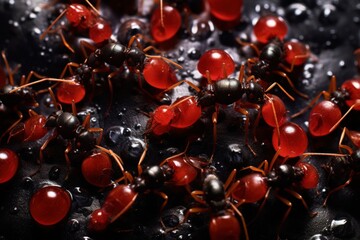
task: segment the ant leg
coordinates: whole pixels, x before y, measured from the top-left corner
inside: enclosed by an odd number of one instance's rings
[[[34,76],[39,79],[42,79],[47,77],[42,75],[34,71],[30,71],[30,72],[24,81],[22,78],[20,85],[21,86],[30,82],[30,80],[32,77],[33,76]]]
[[[49,27],[40,35],[39,39],[42,40],[44,39],[47,34],[56,23],[57,22],[64,16],[67,11],[67,9],[66,9],[50,24]]]
[[[327,204],[327,202],[330,196],[331,195],[336,192],[342,189],[351,183],[354,175],[354,173],[355,172],[351,171],[349,179],[343,184],[339,186],[338,186],[330,191],[326,197],[323,204],[324,208]]]
[[[347,129],[348,128],[344,127],[340,137],[338,146],[340,154],[342,152],[341,149],[345,149],[350,155],[354,152],[353,151],[349,146],[345,145],[342,144],[343,140],[345,136],[345,134],[347,135],[349,134]]]
[[[245,238],[247,240],[249,240],[249,237],[246,223],[244,218],[242,214],[238,209],[238,208],[234,206],[234,204],[230,202],[230,205],[235,212],[236,213],[237,213],[241,220],[243,227]]]
[[[334,125],[329,131],[329,133],[333,131],[340,123],[352,110],[355,106],[356,107],[360,105],[360,102],[353,104],[347,111],[338,121],[338,122],[334,124]]]
[[[239,185],[240,184],[240,180],[237,180],[236,182],[232,184],[230,188],[226,191],[226,195],[225,193],[226,198],[229,198],[231,195]]]
[[[113,223],[115,221],[129,209],[133,204],[137,198],[138,194],[139,193],[136,193],[132,200],[128,203],[129,204],[125,206],[122,211],[113,217],[110,218],[110,223]]]
[[[291,211],[292,207],[292,203],[288,200],[281,196],[277,194],[274,196],[277,198],[287,206],[288,208],[285,213],[279,225],[277,232],[277,239],[279,239],[280,232],[282,228],[283,225],[288,217],[288,216]]]
[[[204,208],[196,207],[194,208],[190,208],[186,213],[182,222],[178,224],[180,224],[186,222],[191,214],[200,213],[208,212],[211,210],[208,208]]]
[[[264,91],[267,92],[269,91],[276,86],[278,86],[282,92],[284,92],[287,97],[293,101],[295,101],[294,97],[291,96],[279,83],[275,82],[273,83]]]
[[[206,201],[199,197],[202,195],[204,195],[204,192],[200,190],[194,190],[196,191],[192,191],[191,194],[191,195],[195,201],[201,204],[206,205]]]
[[[161,166],[165,164],[168,160],[179,157],[183,155],[187,152],[189,146],[189,142],[188,142],[184,150],[184,151],[174,155],[167,158],[158,165]]]
[[[105,114],[105,116],[108,116],[110,113],[110,109],[112,105],[114,93],[113,92],[113,85],[111,79],[112,81],[112,78],[118,74],[118,71],[117,71],[110,73],[107,78],[108,85],[109,91],[109,98]]]
[[[146,144],[143,152],[141,156],[137,165],[138,171],[138,175],[141,175],[142,173],[142,169],[141,165],[145,158],[146,154],[148,150],[148,145]]]
[[[251,170],[251,171],[260,173],[264,176],[266,176],[266,171],[262,170],[263,169],[256,167],[252,166],[248,166],[243,168],[239,171]],[[260,166],[259,167],[262,165],[260,163]]]
[[[97,137],[96,144],[99,145],[102,139],[103,133],[103,129],[101,128],[89,128],[88,131],[91,132],[99,133],[99,136]]]
[[[272,71],[276,74],[286,79],[289,84],[292,88],[295,93],[302,97],[306,99],[309,99],[308,95],[305,94],[296,89],[292,81],[287,75],[285,72],[279,71]]]
[[[87,129],[90,128],[90,117],[91,117],[90,113],[88,113],[85,118],[82,124],[83,127]]]
[[[60,36],[62,41],[66,48],[72,52],[73,53],[75,53],[75,51],[69,44],[65,38],[65,37],[61,29],[59,29],[58,33]]]
[[[18,119],[0,136],[0,143],[1,141],[5,135],[9,133],[14,127],[20,123],[23,118],[23,114],[19,111],[17,111]]]
[[[48,90],[52,101],[55,106],[56,110],[60,110],[62,109],[62,105],[57,102],[54,92],[53,93],[52,88],[49,87]],[[76,116],[75,114],[74,116]]]
[[[162,197],[164,201],[161,206],[160,211],[162,211],[167,204],[168,202],[168,197],[165,193],[157,191],[154,191],[154,193],[155,193],[161,197],[161,199]]]
[[[182,83],[186,83],[197,92],[200,92],[201,90],[201,89],[191,82],[187,80],[183,80],[179,81],[167,88],[158,94],[156,95],[160,96],[169,91],[182,84]]]
[[[301,201],[306,210],[308,211],[309,215],[311,218],[316,216],[319,213],[315,212],[310,212],[309,208],[307,204],[301,195],[295,191],[287,188],[284,190],[296,198]]]
[[[237,170],[235,169],[233,169],[226,181],[224,185],[225,192],[227,190],[230,184],[234,179],[236,175]]]
[[[162,56],[152,55],[146,55],[146,57],[153,58],[160,58],[164,60],[166,62],[173,65],[179,69],[183,69],[183,67],[179,64],[175,62],[174,61],[169,59]]]
[[[96,15],[100,16],[101,15],[97,8],[95,8],[93,4],[88,0],[85,0],[85,1],[89,6],[96,14]]]
[[[256,53],[258,57],[260,55],[260,51],[258,47],[253,43],[249,42],[243,42],[240,38],[236,38],[236,42],[237,42],[242,46],[244,47],[247,46],[251,47]]]
[[[151,50],[152,50],[156,53],[158,54],[162,54],[162,51],[153,46],[150,46],[146,47],[144,50],[143,48],[143,52],[147,52]]]
[[[213,114],[212,115],[213,131],[213,147],[211,155],[209,161],[211,163],[213,159],[216,149],[217,135],[217,123],[219,107],[218,105],[215,105],[215,110]]]
[[[68,153],[69,155],[69,153],[71,149],[71,145],[69,142],[68,145],[66,149],[65,150],[65,157],[67,168],[67,173],[65,177],[65,180],[68,179],[70,172],[71,167],[71,163]]]
[[[259,165],[257,168],[259,169],[263,169],[264,171],[264,173],[268,173],[269,171],[269,164],[267,160],[265,160],[260,164]]]
[[[50,142],[58,136],[58,135],[57,131],[54,131],[50,137],[46,139],[46,140],[42,145],[40,148],[39,153],[39,157],[38,164],[39,162],[39,167],[35,172],[30,175],[30,177],[31,177],[37,174],[41,169],[43,161],[44,155],[43,157],[43,153],[46,148]]]
[[[73,69],[73,67],[76,68],[80,67],[80,64],[74,62],[70,62],[68,63],[67,63],[62,72],[60,76],[60,79],[64,78],[65,74],[67,70],[69,71],[71,76],[75,75],[74,74],[72,67]]]
[[[2,52],[1,50],[1,55],[5,64],[6,69],[8,73],[9,84],[12,86],[14,86],[15,83],[14,82],[13,73],[11,69],[8,61],[4,50]]]
[[[97,48],[88,42],[84,40],[80,40],[79,44],[80,46],[81,51],[84,56],[87,60],[88,56],[88,54],[86,50],[87,49],[88,49],[92,52],[94,52],[96,49]]]
[[[255,216],[250,223],[250,224],[254,222],[255,222],[255,221],[259,216],[261,212],[264,207],[266,202],[268,199],[271,189],[271,187],[269,187],[260,206]]]
[[[323,98],[325,99],[329,99],[330,97],[330,93],[326,91],[321,91],[323,92],[320,92],[317,96],[312,99],[308,105],[298,112],[290,116],[290,118],[295,118],[303,114],[310,108],[314,105],[315,105],[317,101],[318,101],[321,96],[325,97]]]
[[[290,68],[285,65],[281,63],[279,64],[286,72],[291,73],[293,70],[295,65],[295,61],[299,59],[308,59],[310,57],[310,53],[308,52],[305,54],[293,56],[295,57],[293,58],[291,63]]]
[[[269,171],[273,169],[274,164],[275,164],[278,157],[281,149],[279,148],[274,155],[271,161],[268,170],[269,168]]]

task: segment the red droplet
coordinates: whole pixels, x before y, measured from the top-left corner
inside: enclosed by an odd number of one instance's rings
[[[146,60],[145,65],[143,71],[143,75],[146,82],[152,86],[159,89],[166,89],[174,84],[178,81],[175,72],[167,62],[161,58],[150,58]]]
[[[197,105],[197,102],[194,96],[190,98],[183,96],[185,97],[178,98],[172,105],[178,105],[174,108],[173,112],[174,110],[175,115],[170,124],[171,127],[178,128],[185,128],[190,126],[194,124],[200,118],[201,114],[201,107]],[[182,101],[184,98],[189,98],[186,101]],[[181,101],[183,102],[179,103]]]
[[[110,185],[111,181],[112,171],[112,165],[111,161],[109,157],[106,153],[102,152],[95,152],[83,160],[81,168],[83,177],[84,177],[87,182],[97,187],[101,187],[102,188]]]
[[[59,102],[65,104],[72,104],[72,100],[74,103],[78,103],[84,99],[86,92],[84,86],[79,83],[69,83],[61,82],[57,88],[56,95]]]
[[[99,231],[104,231],[110,223],[110,219],[107,213],[102,209],[96,209],[91,215],[88,227],[90,231],[101,232]]]
[[[107,40],[109,40],[112,34],[112,30],[110,25],[104,20],[102,19],[98,19],[89,29],[89,38],[93,40],[96,43],[101,43]]]
[[[240,239],[240,235],[241,231],[239,223],[237,219],[232,213],[233,212],[227,212],[223,215],[218,215],[211,218],[211,221],[209,225],[209,231],[211,240],[225,239],[228,240],[236,240]]]
[[[308,46],[296,40],[292,40],[290,41],[285,43],[284,45],[285,57],[285,61],[289,64],[291,65],[293,63],[295,67],[296,66],[303,65],[307,60],[309,56],[309,50]]]
[[[342,115],[341,111],[338,106],[334,103],[330,101],[326,100],[324,100],[314,106],[310,113],[309,118],[309,132],[314,136],[324,136],[330,133],[330,129],[341,119]]]
[[[16,173],[19,165],[19,160],[17,154],[13,151],[9,149],[4,148],[0,148],[0,184],[4,183],[12,179]]]
[[[319,175],[317,169],[312,165],[308,163],[303,162],[299,162],[295,165],[300,168],[301,168],[304,173],[304,175],[300,183],[299,183],[302,188],[307,189],[312,189],[316,187],[317,187],[319,180]]]
[[[25,121],[24,126],[24,141],[34,141],[40,139],[45,136],[48,131],[46,127],[45,128],[46,120],[47,120],[45,116],[39,115],[33,115],[35,116],[31,116],[28,120]]]
[[[197,67],[198,71],[203,75],[203,77],[207,78],[207,71],[209,71],[210,79],[211,80],[215,81],[226,78],[229,75],[235,70],[235,64],[231,56],[223,50],[219,49],[212,49],[207,51],[203,54],[199,60]]]
[[[29,207],[31,216],[35,221],[41,225],[48,226],[54,225],[62,221],[67,215],[70,209],[72,200],[70,194],[64,189],[60,187],[56,186],[47,186],[38,190],[32,197],[30,201],[30,205]]]
[[[271,38],[277,38],[281,40],[283,40],[287,33],[288,29],[287,24],[284,19],[279,16],[274,16],[270,15],[268,16],[264,16],[259,18],[253,29],[254,34],[256,37],[258,42],[266,44]]]
[[[102,208],[108,215],[112,221],[113,221],[118,218],[122,214],[130,207],[135,200],[137,196],[137,193],[128,185],[118,185],[118,186],[111,190],[107,197],[106,198]]]
[[[172,108],[171,110],[168,105],[163,105],[156,108],[148,122],[148,130],[154,134],[159,136],[163,134],[168,132],[170,129],[170,123],[173,118],[174,118],[175,114]]]
[[[232,196],[238,201],[245,200],[245,202],[250,203],[254,203],[262,199],[265,195],[268,189],[267,183],[266,182],[263,175],[259,173],[252,173],[245,176],[240,179],[240,183],[236,189],[234,191]],[[256,189],[256,191],[253,190]]]
[[[84,28],[88,28],[90,26],[90,22],[92,22],[93,18],[93,16],[90,10],[85,6],[81,4],[72,4],[68,6],[66,14],[66,18],[67,18],[71,25],[75,26],[79,26]]]
[[[179,157],[173,158],[167,161],[167,163],[174,171],[174,172],[171,179],[171,183],[177,186],[184,186],[190,183],[196,178],[197,174],[197,172],[195,168],[185,161],[183,157],[181,156]]]
[[[278,97],[276,95],[268,94],[269,99],[267,98],[261,109],[263,118],[266,123],[270,126],[272,127],[276,127],[275,115],[274,114],[272,104],[274,107],[277,121],[279,126],[280,126],[287,121],[286,113],[287,111],[284,102]],[[272,102],[273,104],[270,103]]]
[[[273,146],[276,151],[280,149],[279,155],[283,157],[291,157],[289,158],[300,156],[307,149],[308,141],[307,136],[305,132],[301,127],[294,123],[290,122],[285,122],[280,128],[280,142],[278,134],[276,127],[273,131],[272,141]]]
[[[207,1],[210,7],[210,11],[212,15],[219,19],[223,21],[233,21],[239,19],[240,19],[242,11],[243,4],[243,0],[221,0],[223,1],[215,0],[209,0]]]
[[[360,79],[352,79],[344,82],[341,86],[341,88],[346,89],[346,90],[349,94],[349,100],[346,100],[346,104],[350,107],[354,104],[358,102],[360,102]],[[360,109],[360,105],[356,106],[352,109],[359,111]]]
[[[157,8],[153,13],[150,24],[151,34],[153,38],[156,42],[163,42],[168,40],[175,36],[175,35],[178,31],[180,28],[182,20],[181,21],[181,16],[177,9],[171,6],[166,5],[164,6],[163,7],[163,24],[165,25],[162,25],[161,20],[161,12],[160,8]]]

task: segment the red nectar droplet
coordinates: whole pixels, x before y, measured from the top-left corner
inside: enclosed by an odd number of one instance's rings
[[[277,130],[278,129],[274,129],[272,139],[273,146],[276,151],[280,149],[279,155],[283,157],[290,157],[290,158],[299,156],[304,153],[307,148],[308,142],[307,136],[305,132],[301,127],[294,123],[290,122],[285,122],[280,128],[280,142]]]
[[[241,231],[239,223],[237,219],[232,213],[228,212],[223,215],[214,216],[211,220],[211,221],[209,225],[209,231],[211,240],[223,239],[230,240],[236,240],[240,239],[240,235]]]
[[[173,158],[167,161],[167,163],[174,171],[173,176],[172,174],[171,182],[173,185],[180,186],[184,186],[190,183],[196,178],[197,174],[197,172],[195,168],[185,161],[183,157],[181,156],[179,157]]]
[[[166,89],[174,84],[178,81],[175,72],[167,62],[161,58],[151,58],[146,61],[145,66],[143,70],[143,75],[146,82],[152,86],[159,89]]]
[[[244,0],[224,0],[220,1],[216,0],[209,0],[207,1],[210,7],[210,11],[212,15],[216,17],[218,19],[224,21],[233,21],[239,19],[240,19],[242,11],[243,1]]]
[[[291,40],[293,41],[286,42],[284,45],[285,56],[285,60],[289,65],[294,64],[294,66],[299,66],[304,64],[307,60],[309,56],[309,48],[304,44],[296,40]]]
[[[262,199],[265,195],[268,189],[267,183],[261,173],[253,173],[245,176],[240,179],[240,183],[236,189],[234,191],[232,196],[238,201],[245,200],[245,202],[250,203],[254,203]],[[253,190],[256,189],[256,191]]]
[[[108,215],[104,210],[105,209],[96,209],[91,215],[91,216],[88,227],[90,231],[99,232],[104,231],[110,223],[110,219]]]
[[[300,185],[302,188],[307,189],[312,189],[317,187],[319,180],[319,175],[317,169],[312,165],[308,163],[302,162],[300,162],[295,165],[300,168],[301,168],[304,173],[303,179],[301,180]]]
[[[64,104],[71,104],[74,99],[74,103],[78,103],[82,101],[85,96],[86,92],[84,86],[79,83],[69,83],[61,82],[57,88],[56,94],[58,101]]]
[[[210,80],[216,81],[225,78],[232,73],[235,69],[235,64],[231,56],[223,50],[219,49],[212,49],[207,51],[203,54],[199,60],[197,67],[199,72],[203,75],[203,77],[207,78],[207,71],[209,71],[210,75]]]
[[[41,115],[33,115],[35,116],[31,116],[28,120],[25,121],[24,128],[24,141],[34,141],[39,139],[45,136],[48,131],[46,127],[45,128],[46,121],[46,117]]]
[[[270,15],[268,16],[264,16],[259,18],[253,29],[254,34],[256,37],[258,42],[266,44],[271,38],[277,38],[281,40],[283,40],[287,33],[288,29],[287,23],[286,23],[284,19],[278,16],[274,16]]]
[[[192,97],[187,100],[180,103],[174,108],[175,115],[173,119],[170,124],[172,127],[177,128],[185,128],[190,126],[194,124],[200,118],[201,114],[201,107],[197,105],[197,101],[196,101],[195,97]],[[175,105],[186,97],[182,97],[178,99],[171,105]]]
[[[314,106],[310,113],[309,118],[309,132],[314,136],[324,136],[330,133],[330,129],[341,119],[342,115],[341,111],[338,106],[334,103],[330,101],[326,100],[324,100]]]
[[[104,187],[109,186],[111,182],[112,170],[112,165],[111,161],[109,157],[106,153],[102,152],[95,152],[83,160],[81,168],[83,177],[84,177],[87,182],[97,187],[103,188]]]
[[[163,42],[168,40],[175,36],[175,35],[178,31],[180,29],[181,23],[181,16],[177,9],[171,6],[165,5],[163,8],[163,24],[165,25],[162,25],[161,20],[160,8],[157,8],[154,12],[152,16],[150,24],[151,34],[156,42]]]
[[[102,19],[98,19],[96,23],[89,28],[89,37],[96,43],[101,43],[107,40],[109,40],[112,34],[112,30],[110,26],[106,21]]]
[[[38,190],[32,197],[30,201],[30,205],[29,207],[31,215],[35,221],[41,225],[47,226],[51,226],[56,224],[62,221],[67,215],[70,209],[71,205],[71,197],[69,193],[64,189],[60,187],[56,186],[47,186]]]
[[[4,183],[12,179],[16,173],[19,165],[19,160],[17,154],[13,151],[9,149],[4,148],[0,148],[0,184]]]
[[[67,8],[66,17],[72,26],[80,26],[86,28],[89,26],[89,22],[91,22],[93,18],[91,11],[85,6],[81,4],[72,4]]]
[[[284,102],[278,97],[275,95],[269,94],[267,95],[271,98],[266,100],[261,109],[263,118],[266,123],[270,126],[272,127],[276,127],[275,115],[274,114],[273,108],[271,103],[272,101],[275,110],[276,116],[277,121],[279,126],[286,122],[287,118],[286,117],[286,113],[287,111]]]
[[[346,104],[350,107],[357,102],[360,102],[360,79],[352,79],[344,82],[341,86],[341,88],[346,89],[349,94],[349,100],[346,101]],[[360,106],[355,106],[354,109],[355,110],[359,111],[360,110]]]

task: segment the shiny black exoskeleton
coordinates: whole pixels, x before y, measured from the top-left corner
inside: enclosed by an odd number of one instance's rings
[[[72,114],[68,112],[64,112],[60,110],[52,114],[47,118],[46,127],[52,128],[56,128],[58,134],[65,139],[69,140],[73,140],[76,148],[84,151],[93,149],[96,147],[96,143],[97,139],[95,135],[83,126],[80,124],[80,120]]]
[[[5,88],[0,89],[0,102],[8,109],[16,110],[24,106],[28,107],[37,106],[36,97],[36,93],[33,89],[29,87],[25,87],[18,90],[14,92],[10,93],[15,87],[11,85],[7,85],[3,87]]]
[[[252,80],[248,82],[242,82],[237,79],[233,78],[226,78],[207,85],[207,88],[202,91],[198,94],[198,101],[201,106],[209,106],[215,104],[215,103],[228,105],[233,103],[245,97],[245,101],[256,104],[260,104],[264,102],[264,90],[262,86],[258,83]]]
[[[166,182],[170,180],[174,172],[175,171],[168,166],[166,165],[159,166],[155,165],[153,166],[147,167],[141,174],[140,176],[134,178],[134,183],[132,184],[132,188],[136,191],[142,193],[151,190],[157,190],[161,188],[164,184]]]
[[[302,169],[298,167],[287,164],[281,164],[270,171],[267,177],[267,181],[270,186],[273,186],[282,188],[289,187],[294,183],[301,181],[303,179],[304,173]]]
[[[225,195],[225,190],[224,185],[218,178],[215,174],[208,174],[205,178],[203,184],[204,199],[209,206],[212,210],[212,211],[216,213],[222,210],[224,210],[228,208],[227,203]]]
[[[255,78],[259,78],[265,80],[271,73],[282,61],[284,56],[283,43],[283,42],[278,39],[274,38],[268,44],[264,46],[260,53],[259,59],[258,60],[251,68],[251,75],[255,75]]]
[[[340,178],[344,176],[348,176],[351,171],[358,172],[360,172],[360,149],[357,149],[352,153],[342,157],[332,157],[329,162],[325,163],[323,167],[328,173],[331,177],[336,178]]]

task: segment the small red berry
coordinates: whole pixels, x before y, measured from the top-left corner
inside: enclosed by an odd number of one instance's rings
[[[266,44],[271,38],[279,38],[277,39],[283,40],[287,33],[288,32],[288,28],[287,24],[284,19],[279,16],[274,16],[270,15],[268,16],[264,16],[259,18],[253,29],[254,34],[257,39],[258,42]]]
[[[112,30],[110,26],[106,21],[102,19],[98,19],[96,23],[89,28],[89,38],[95,42],[96,43],[101,43],[107,40],[109,40],[112,34]]]
[[[17,154],[13,151],[9,149],[4,148],[0,148],[0,184],[4,183],[12,179],[16,173],[19,165],[19,160]]]

